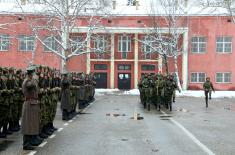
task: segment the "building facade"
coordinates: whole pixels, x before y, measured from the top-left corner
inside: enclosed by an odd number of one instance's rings
[[[136,88],[141,75],[145,73],[165,73],[164,63],[161,57],[156,53],[150,53],[148,47],[143,45],[140,40],[145,39],[146,31],[152,28],[151,22],[152,17],[145,15],[135,15],[121,14],[114,17],[101,20],[107,31],[98,31],[99,39],[93,40],[88,39],[87,44],[88,47],[99,47],[107,51],[101,54],[89,52],[83,55],[75,56],[68,60],[67,67],[69,71],[73,71],[90,73],[94,73],[96,78],[98,88],[108,88],[131,89]],[[184,89],[188,89],[195,90],[202,89],[202,85],[206,77],[210,77],[216,90],[235,90],[235,60],[235,52],[233,48],[234,44],[235,29],[235,25],[228,16],[200,15],[191,15],[182,17],[182,21],[188,20],[181,23],[177,28],[177,32],[180,36],[180,45],[183,51],[178,58],[178,68],[180,81]],[[25,15],[23,19],[18,15],[0,14],[1,23],[18,23],[16,24],[9,24],[8,29],[0,28],[0,66],[20,68],[25,69],[31,60],[35,64],[48,65],[60,69],[61,65],[61,58],[39,43],[35,43],[31,29],[26,23],[31,18],[36,18],[31,14]],[[87,27],[86,22],[77,22],[78,29],[74,28],[70,33],[71,37],[78,38],[83,36],[87,31]],[[169,73],[175,73],[174,59],[169,57],[168,61]],[[47,39],[47,34],[43,33],[45,36],[44,44],[48,44],[53,48],[57,48],[56,43],[51,39]],[[165,33],[166,28],[163,24],[159,30],[160,33]]]

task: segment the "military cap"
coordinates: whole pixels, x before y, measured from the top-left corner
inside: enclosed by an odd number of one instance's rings
[[[35,67],[36,66],[33,65],[29,66],[26,70],[28,74],[34,73],[35,71]]]
[[[68,75],[68,72],[67,71],[63,71],[62,73],[61,71],[61,75]]]

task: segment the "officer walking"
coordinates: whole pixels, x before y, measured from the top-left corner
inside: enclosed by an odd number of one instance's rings
[[[211,98],[211,93],[210,93],[212,89],[214,92],[215,92],[212,82],[211,82],[209,77],[207,77],[205,83],[204,81],[203,87],[205,94],[206,108],[208,107],[208,95],[210,95],[210,100]]]

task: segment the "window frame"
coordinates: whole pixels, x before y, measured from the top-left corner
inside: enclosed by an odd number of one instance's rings
[[[0,52],[5,52],[9,51],[10,47],[10,36],[7,34],[0,34]],[[3,49],[4,45],[3,41],[4,43],[4,41],[7,42],[7,46],[6,44],[7,49]]]
[[[142,46],[141,50],[144,55],[144,59],[152,59],[152,56],[153,50],[150,46],[143,43],[142,42],[141,48]],[[145,42],[147,42],[147,44],[150,44],[150,42],[152,47],[153,45],[153,41],[152,43],[153,39],[152,41],[148,36],[144,36],[142,41]],[[149,46],[150,51],[148,52],[146,52],[146,50]]]
[[[127,53],[131,52],[131,36],[129,35],[119,35],[118,38],[118,52],[123,53]],[[122,51],[123,47],[123,43],[126,43],[126,47],[127,51]],[[126,39],[122,39],[125,37],[128,37]]]
[[[204,72],[190,72],[190,83],[204,83],[205,82],[206,78],[206,73]],[[200,79],[199,76],[200,73],[203,73],[205,75],[204,80],[203,82],[200,82],[199,79]],[[193,82],[192,79],[192,74],[196,74],[197,75],[196,80],[197,78],[196,82]]]
[[[205,36],[192,36],[191,39],[191,53],[194,54],[205,54],[207,51],[207,37]],[[204,50],[205,48],[205,51],[201,52],[200,49],[200,45],[201,45],[204,44],[205,46]],[[197,52],[194,52],[193,49],[193,44],[196,44],[197,45],[196,49],[197,47]],[[204,38],[205,40],[205,42],[201,42],[200,39],[200,38]],[[193,38],[196,38],[197,40],[197,42],[193,42]]]
[[[216,36],[216,53],[219,54],[231,54],[233,50],[233,37],[231,36]],[[231,44],[231,51],[230,52],[226,52],[225,49],[225,47],[226,43],[228,44],[229,43]],[[218,52],[217,48],[218,50],[218,43],[222,43],[222,52]],[[224,42],[224,40],[227,38],[231,38],[231,42],[228,42]],[[218,38],[222,38],[222,40],[223,38],[223,42],[218,42],[218,40],[217,42]]]
[[[44,42],[48,39],[50,39],[50,43],[49,41],[51,47],[50,48],[52,49],[51,51],[48,47],[50,46],[46,47],[45,45],[43,46],[44,50],[44,52],[49,52],[47,53],[52,52],[53,52],[52,50],[56,51],[58,52],[59,50],[59,45],[54,36],[46,36],[43,41],[44,44],[47,44]],[[53,43],[55,48],[54,50],[53,48]]]
[[[141,67],[141,71],[155,71],[156,70],[156,66],[152,64],[142,64]],[[143,67],[147,67],[148,68],[147,66],[153,66],[153,69],[143,69]]]
[[[98,59],[101,59],[105,57],[105,51],[106,53],[109,49],[108,48],[108,41],[109,41],[106,35],[99,35],[98,37],[92,40],[94,45],[95,50],[96,49],[101,49],[104,51],[102,52],[99,50],[97,51],[99,52],[93,52],[97,55]],[[100,48],[100,44],[102,44],[103,47]],[[97,47],[98,44],[98,48]]]
[[[131,64],[118,64],[117,69],[120,71],[131,71]],[[123,66],[124,69],[120,69],[120,66]],[[128,65],[129,69],[126,69]]]
[[[22,52],[31,52],[35,50],[35,37],[32,35],[19,35],[18,41],[19,47],[18,45],[18,50]],[[27,49],[21,49],[22,41],[25,45],[25,48]],[[33,47],[32,51],[31,49],[29,49],[30,42],[34,43],[32,44],[33,46],[31,47]],[[32,40],[28,40],[28,38],[29,38],[31,37],[34,39]],[[22,37],[24,38],[21,38]],[[22,40],[23,39],[25,40]]]
[[[215,77],[215,82],[219,84],[228,84],[232,83],[232,73],[230,72],[216,72]],[[225,74],[230,74],[230,82],[224,82],[225,80]],[[217,74],[222,74],[222,82],[218,82],[217,79]]]
[[[106,64],[94,64],[94,70],[108,70],[108,65]],[[101,67],[95,68],[97,67],[95,66],[103,66]],[[105,66],[104,68],[102,67]]]
[[[72,36],[71,35],[70,40],[72,40],[70,43],[71,46],[72,44],[71,48],[71,52],[74,52],[78,47],[78,43],[80,43],[84,42],[84,36],[82,35],[75,35],[77,36]],[[78,53],[82,52],[82,49],[80,49],[77,51]],[[75,42],[77,43],[74,43]],[[84,50],[84,47],[83,48]]]

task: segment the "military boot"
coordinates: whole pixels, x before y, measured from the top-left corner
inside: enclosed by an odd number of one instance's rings
[[[43,130],[42,130],[44,134],[47,134],[45,135],[51,136],[53,133],[47,126],[46,124],[43,128]]]
[[[37,135],[32,135],[31,139],[30,144],[34,146],[37,146],[41,144],[43,140],[37,138]]]
[[[14,128],[16,132],[20,131],[20,127],[21,128],[19,123],[19,119],[18,121],[15,121],[14,124]]]
[[[54,129],[52,127],[50,123],[49,122],[46,126],[48,131],[52,132],[53,133],[54,133]]]
[[[34,150],[35,149],[31,143],[30,144],[31,140],[31,136],[29,135],[24,135],[23,138],[23,149],[26,150]]]
[[[208,99],[206,99],[206,108],[208,108]]]
[[[0,138],[6,138],[7,136],[7,134],[3,132],[2,132],[1,128],[2,130],[2,125],[0,125]]]
[[[14,134],[13,133],[13,132],[9,130],[8,131],[7,125],[6,123],[3,127],[3,133],[4,133],[8,135]]]
[[[49,126],[55,131],[59,130],[57,129],[59,128],[54,127],[53,122],[48,124],[50,125]]]
[[[19,131],[19,130],[16,125],[15,122],[14,123],[13,121],[9,123],[9,130],[13,132],[15,132]]]
[[[44,134],[46,133],[41,132],[39,135],[40,138],[44,139],[48,138],[48,135]]]

